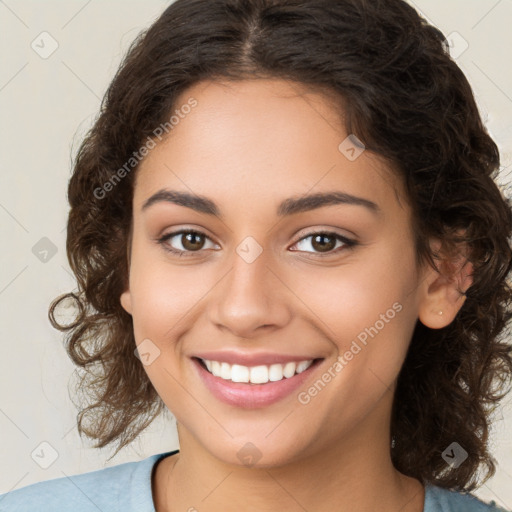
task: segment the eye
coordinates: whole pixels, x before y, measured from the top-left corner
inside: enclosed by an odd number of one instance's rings
[[[303,244],[303,251],[309,244],[319,256],[330,255],[341,251],[339,250],[350,249],[359,244],[355,240],[349,239],[343,236],[333,232],[319,231],[317,232],[308,234],[308,235],[300,239],[295,245]],[[337,242],[341,242],[341,246],[336,247]],[[304,242],[310,238],[311,242]]]
[[[197,252],[204,248],[205,243],[204,239],[209,239],[205,234],[194,230],[181,230],[167,234],[158,239],[158,241],[164,248],[166,250],[179,256],[188,256],[192,254],[186,254]],[[172,247],[171,243],[173,239],[176,239],[178,248]]]
[[[212,241],[203,233],[199,231],[189,229],[172,232],[165,235],[157,240],[167,251],[180,256],[193,256],[193,254],[204,249],[206,239]],[[309,244],[319,256],[328,255],[339,252],[344,249],[351,249],[359,243],[333,232],[319,231],[306,235],[293,245],[303,244],[307,246],[306,240],[312,239]],[[172,242],[175,238],[179,247],[173,247]],[[337,242],[341,242],[341,246],[336,247]],[[304,249],[300,249],[300,251],[311,252]]]

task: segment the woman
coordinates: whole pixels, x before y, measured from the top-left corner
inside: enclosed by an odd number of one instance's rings
[[[80,413],[79,431],[97,441],[96,447],[128,445],[165,407],[176,417],[180,449],[89,473],[34,484],[0,497],[4,510],[52,510],[195,511],[368,510],[413,512],[501,510],[472,496],[481,464],[491,477],[496,468],[487,447],[490,408],[504,396],[512,370],[511,346],[500,339],[509,319],[512,210],[494,182],[499,166],[499,151],[482,124],[468,81],[449,55],[444,36],[401,0],[301,0],[176,0],[134,44],[108,90],[101,114],[80,148],[69,187],[68,256],[80,289],[53,302],[49,316],[56,327],[69,332],[67,351],[74,362],[85,369],[84,384],[92,403]],[[75,300],[80,311],[72,325],[59,325],[54,310],[64,298]]]

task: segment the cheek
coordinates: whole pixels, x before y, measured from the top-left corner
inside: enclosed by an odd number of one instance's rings
[[[400,325],[404,315],[396,314],[397,309],[405,309],[404,301],[409,301],[412,296],[410,292],[414,285],[412,281],[414,278],[412,260],[413,254],[405,247],[395,244],[382,244],[378,247],[365,249],[352,255],[343,263],[338,266],[324,267],[317,266],[301,271],[294,269],[288,275],[287,282],[293,282],[293,291],[315,314],[323,325],[323,329],[328,336],[334,336],[340,341],[339,348],[345,348],[345,344],[367,328],[371,327],[384,315],[393,319],[392,323]]]
[[[138,343],[146,338],[162,341],[176,336],[182,323],[190,320],[188,315],[194,313],[194,308],[205,294],[204,266],[201,271],[199,265],[186,265],[171,262],[164,250],[157,246],[153,247],[141,242],[135,242],[132,248],[132,259],[130,273],[130,287],[135,337]]]
[[[206,292],[205,288],[204,271],[202,279],[199,267],[172,264],[163,256],[145,249],[140,251],[133,250],[130,283],[130,288],[132,299],[132,316],[136,343],[150,353],[150,364],[145,364],[144,368],[155,389],[170,410],[175,411],[186,410],[186,396],[178,383],[183,379],[181,362],[182,335],[194,325],[199,302]]]
[[[363,415],[370,403],[375,405],[396,379],[405,359],[415,321],[414,308],[409,302],[413,267],[405,255],[395,260],[391,253],[383,254],[379,261],[364,268],[353,268],[348,273],[338,268],[338,279],[311,279],[304,286],[304,294],[309,285],[311,304],[316,301],[315,306],[311,306],[321,319],[319,325],[327,338],[331,340],[339,365],[334,371],[338,373],[330,389],[331,401],[326,400],[326,406],[331,406],[335,420],[342,422],[344,417]],[[360,401],[353,401],[354,396],[360,397]]]

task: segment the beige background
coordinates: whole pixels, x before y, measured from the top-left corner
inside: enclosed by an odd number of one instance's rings
[[[100,100],[128,45],[139,31],[149,25],[163,10],[167,3],[160,0],[130,1],[82,0],[50,1],[0,0],[0,46],[2,50],[0,73],[0,224],[3,249],[0,253],[0,334],[2,342],[0,367],[0,493],[36,482],[102,468],[111,452],[94,449],[82,443],[75,429],[75,412],[68,393],[68,382],[75,368],[63,349],[60,334],[52,329],[47,319],[47,307],[52,298],[75,287],[65,256],[66,190],[71,158],[98,111]],[[502,183],[509,184],[512,159],[512,66],[511,0],[415,0],[415,6],[450,38],[459,64],[471,82],[484,118],[502,153]],[[512,394],[498,412],[492,435],[493,452],[499,464],[495,477],[474,493],[512,510]],[[178,448],[174,421],[170,416],[153,424],[137,442],[110,461],[108,465],[141,459],[154,453]],[[50,250],[46,263],[37,258],[32,249],[38,243]],[[30,455],[42,449],[47,455],[45,470]],[[52,45],[59,45],[50,56],[43,54],[52,50]]]

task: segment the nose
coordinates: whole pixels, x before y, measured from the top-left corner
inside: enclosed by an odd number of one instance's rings
[[[209,314],[210,320],[218,329],[229,331],[236,337],[251,338],[257,336],[263,331],[275,330],[284,327],[291,319],[291,292],[284,282],[283,277],[279,275],[279,270],[265,250],[252,261],[241,252],[242,256],[235,252],[232,259],[232,266],[215,288],[215,293],[210,294]]]

